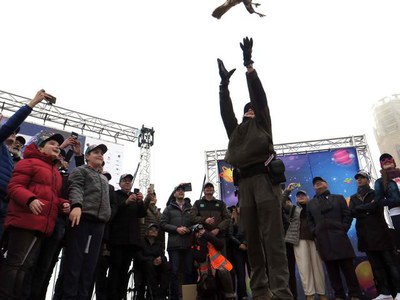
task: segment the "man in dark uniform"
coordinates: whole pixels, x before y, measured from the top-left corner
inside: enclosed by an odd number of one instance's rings
[[[281,210],[281,191],[278,183],[273,184],[266,167],[275,154],[273,147],[271,120],[266,96],[251,59],[253,40],[246,37],[241,45],[243,52],[244,64],[247,69],[246,75],[250,97],[250,103],[246,104],[244,112],[243,122],[239,125],[234,113],[228,89],[229,79],[235,70],[227,71],[224,66],[222,61],[218,59],[219,72],[221,77],[220,92],[220,106],[222,119],[229,138],[229,142],[225,160],[239,170],[241,176],[239,184],[239,204],[241,211],[241,222],[247,235],[249,262],[252,270],[250,284],[254,300],[263,300],[276,299],[285,300],[293,298],[288,286],[289,277],[285,247]],[[269,280],[267,276],[267,265],[268,265]]]
[[[204,196],[199,200],[195,201],[195,202],[191,209],[191,222],[194,224],[203,224],[204,228],[213,235],[221,239],[224,245],[222,250],[221,250],[224,255],[226,255],[225,239],[226,235],[230,222],[230,215],[225,203],[223,201],[219,200],[214,197],[214,186],[210,181],[204,185],[203,192],[204,190]]]

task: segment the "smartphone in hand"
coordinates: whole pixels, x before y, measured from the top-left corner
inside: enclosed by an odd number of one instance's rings
[[[53,96],[49,94],[48,93],[46,97],[45,95],[45,98],[49,103],[54,104],[56,103],[56,97]]]
[[[77,139],[79,135],[77,135],[79,134],[75,132],[71,132],[71,137],[75,137],[73,138]]]
[[[154,184],[150,184],[149,189],[149,193],[154,193]]]

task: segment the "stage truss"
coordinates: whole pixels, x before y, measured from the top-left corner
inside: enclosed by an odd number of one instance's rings
[[[43,125],[47,125],[57,129],[79,131],[83,134],[90,136],[97,135],[97,138],[110,141],[117,143],[120,140],[131,142],[136,142],[139,138],[140,156],[140,162],[141,170],[139,174],[139,185],[141,192],[146,189],[150,180],[150,148],[153,144],[153,135],[150,143],[143,142],[142,135],[146,140],[149,130],[154,134],[154,129],[145,128],[144,126],[140,129],[82,113],[50,104],[46,101],[41,101],[33,110],[27,119],[28,120],[34,119],[43,121]],[[13,114],[23,105],[29,102],[32,99],[0,90],[0,112],[7,111]],[[142,186],[141,184],[148,184]]]
[[[360,169],[368,171],[371,175],[373,182],[377,177],[376,170],[372,161],[371,155],[365,134],[356,136],[350,136],[346,137],[307,141],[279,144],[275,144],[274,148],[278,156],[304,154],[316,152],[336,150],[341,148],[352,147],[356,148]],[[219,199],[220,191],[220,181],[218,171],[218,166],[217,162],[224,159],[226,150],[205,151],[206,171],[207,181],[211,182],[217,187],[215,196]]]

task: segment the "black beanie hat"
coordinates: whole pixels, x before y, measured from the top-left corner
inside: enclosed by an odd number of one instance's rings
[[[252,102],[248,102],[244,107],[244,114],[247,113],[250,108],[253,109],[253,107],[251,103]]]

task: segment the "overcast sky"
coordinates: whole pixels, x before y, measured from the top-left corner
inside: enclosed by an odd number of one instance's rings
[[[372,131],[371,106],[381,98],[400,92],[400,21],[399,16],[400,2],[393,0],[290,0],[258,1],[262,4],[257,10],[266,14],[265,18],[248,14],[242,4],[234,7],[219,20],[212,18],[211,13],[223,0],[196,1],[192,0],[112,1],[41,1],[32,1],[2,1],[0,23],[1,38],[0,55],[0,89],[31,98],[40,87],[55,95],[59,106],[136,127],[146,125],[155,129],[155,144],[151,151],[151,180],[155,185],[162,208],[172,188],[180,182],[191,181],[195,192],[188,195],[194,200],[198,197],[205,172],[205,150],[226,149],[228,140],[220,117],[218,92],[219,78],[216,59],[221,57],[228,69],[237,68],[230,85],[231,93],[237,118],[241,119],[244,104],[249,100],[239,43],[246,35],[254,38],[253,61],[266,90],[272,117],[275,144],[366,134],[376,161],[378,156]],[[136,143],[125,146],[125,172],[134,172],[139,158],[139,149]]]

